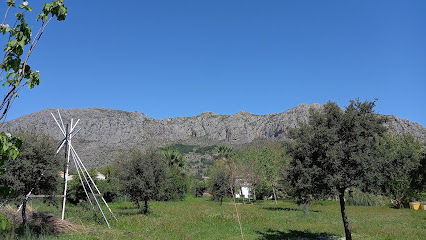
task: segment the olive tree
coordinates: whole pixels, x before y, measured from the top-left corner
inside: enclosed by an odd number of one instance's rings
[[[383,177],[375,157],[375,148],[374,139],[384,133],[386,129],[382,124],[386,120],[374,113],[375,101],[371,102],[367,101],[361,103],[358,99],[350,101],[350,105],[343,110],[336,103],[328,102],[321,111],[311,110],[309,122],[301,125],[291,131],[291,136],[295,142],[291,151],[293,159],[291,164],[292,168],[289,176],[295,190],[296,196],[305,201],[332,195],[338,195],[340,202],[340,208],[345,231],[346,239],[351,240],[351,233],[345,207],[345,192],[349,189],[355,187],[365,190],[375,190],[376,184],[371,184],[379,181]]]
[[[127,194],[130,198],[145,215],[149,210],[148,201],[155,200],[159,195],[166,175],[167,165],[160,153],[152,150],[145,153],[136,150],[132,150],[125,158],[127,161],[117,164],[116,173],[120,187],[123,193]],[[141,209],[140,202],[144,203],[143,209]]]
[[[22,204],[22,216],[23,224],[26,225],[26,208],[27,196],[29,193],[36,194],[41,194],[45,195],[54,194],[60,184],[59,169],[60,171],[60,159],[53,153],[56,146],[56,142],[47,136],[34,134],[35,133],[18,133],[17,135],[22,141],[22,145],[19,150],[21,154],[14,160],[9,161],[4,165],[7,169],[4,175],[1,175],[0,181],[4,184],[11,185],[14,189],[13,199]]]
[[[231,186],[233,186],[233,181],[232,176],[230,170],[226,164],[222,161],[216,161],[214,165],[211,170],[211,172],[209,178],[211,193],[215,199],[219,200],[221,207],[223,202],[223,198],[227,196],[231,196]]]

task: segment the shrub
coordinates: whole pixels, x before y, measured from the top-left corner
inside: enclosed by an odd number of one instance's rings
[[[185,194],[188,190],[189,182],[189,178],[178,169],[170,166],[166,174],[165,180],[162,182],[160,191],[157,200],[168,201],[178,200],[182,200],[185,198]]]
[[[208,187],[208,184],[204,181],[194,181],[192,189],[192,191],[195,197],[202,197],[204,192],[206,192]]]
[[[348,205],[359,206],[385,206],[385,205],[390,203],[390,199],[387,197],[379,195],[377,195],[369,193],[365,193],[360,190],[356,188],[351,192],[349,192],[349,196],[346,198],[346,202]]]
[[[119,190],[115,180],[112,178],[107,178],[109,179],[101,180],[97,180],[97,186],[102,194],[106,202],[112,202],[118,195]]]

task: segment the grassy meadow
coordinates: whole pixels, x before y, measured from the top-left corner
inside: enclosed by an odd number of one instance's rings
[[[132,203],[125,201],[117,201],[110,205],[118,220],[114,220],[106,209],[106,213],[111,224],[111,229],[108,229],[100,214],[95,214],[90,206],[67,206],[66,219],[78,225],[85,226],[57,237],[61,239],[193,239],[241,239],[240,231],[234,207],[231,202],[224,202],[222,207],[216,202],[212,201],[208,198],[199,198],[187,197],[186,201],[168,202],[154,202],[150,204],[151,212],[147,215],[141,215]],[[254,204],[238,205],[245,239],[267,240],[272,239],[316,239],[320,237],[339,238],[344,236],[344,231],[341,219],[339,203],[331,201],[317,202],[309,208],[309,215],[306,216],[300,207],[290,201],[279,201],[277,206],[273,201],[259,201]],[[376,240],[383,239],[413,239],[421,240],[426,239],[426,211],[415,211],[408,209],[393,209],[388,206],[382,207],[347,206],[347,210],[354,239]],[[32,207],[40,212],[48,212],[59,217],[61,209],[33,201]],[[45,239],[56,238],[55,236],[43,235],[38,238]]]

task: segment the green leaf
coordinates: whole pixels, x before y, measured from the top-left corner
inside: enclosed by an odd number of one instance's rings
[[[7,44],[8,47],[13,47],[17,45],[17,40],[15,39],[11,39]]]
[[[9,145],[7,143],[3,143],[3,146],[2,151],[5,152],[9,149]]]
[[[13,78],[15,74],[12,72],[8,72],[6,76],[6,79],[10,79],[11,74],[12,75],[12,79]]]
[[[36,20],[39,21],[37,20],[42,19],[43,20],[45,16],[45,14],[43,13],[39,13],[37,16]]]
[[[0,186],[0,196],[5,198],[10,197],[12,197],[14,194],[14,189],[12,187],[4,186]]]
[[[16,159],[19,154],[19,151],[12,151],[11,153],[12,159]]]
[[[15,6],[15,1],[11,0],[7,0],[7,2],[6,2],[8,6]]]
[[[7,216],[3,214],[0,214],[0,224],[1,230],[4,230],[2,231],[6,230],[7,227],[9,223]]]

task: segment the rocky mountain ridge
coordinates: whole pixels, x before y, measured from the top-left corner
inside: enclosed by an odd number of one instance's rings
[[[82,129],[73,139],[73,143],[81,158],[86,160],[88,167],[98,167],[112,162],[119,158],[121,152],[135,147],[143,149],[153,148],[178,143],[204,146],[217,144],[238,145],[249,143],[258,140],[269,140],[274,141],[287,139],[289,129],[297,126],[298,122],[307,122],[309,117],[309,108],[319,109],[323,105],[317,104],[302,104],[296,107],[281,113],[274,113],[263,115],[257,115],[242,111],[232,115],[224,115],[207,112],[191,117],[164,118],[160,120],[154,119],[141,113],[99,108],[71,109],[59,109],[65,124],[69,123],[72,118],[80,121],[77,127]],[[38,112],[32,113],[4,123],[0,127],[1,131],[14,132],[20,130],[31,131],[48,135],[57,140],[61,140],[61,133],[50,113],[57,115],[57,109],[45,109]],[[387,125],[391,131],[400,134],[409,133],[421,140],[426,140],[426,130],[422,125],[394,116],[387,116],[389,120]]]

